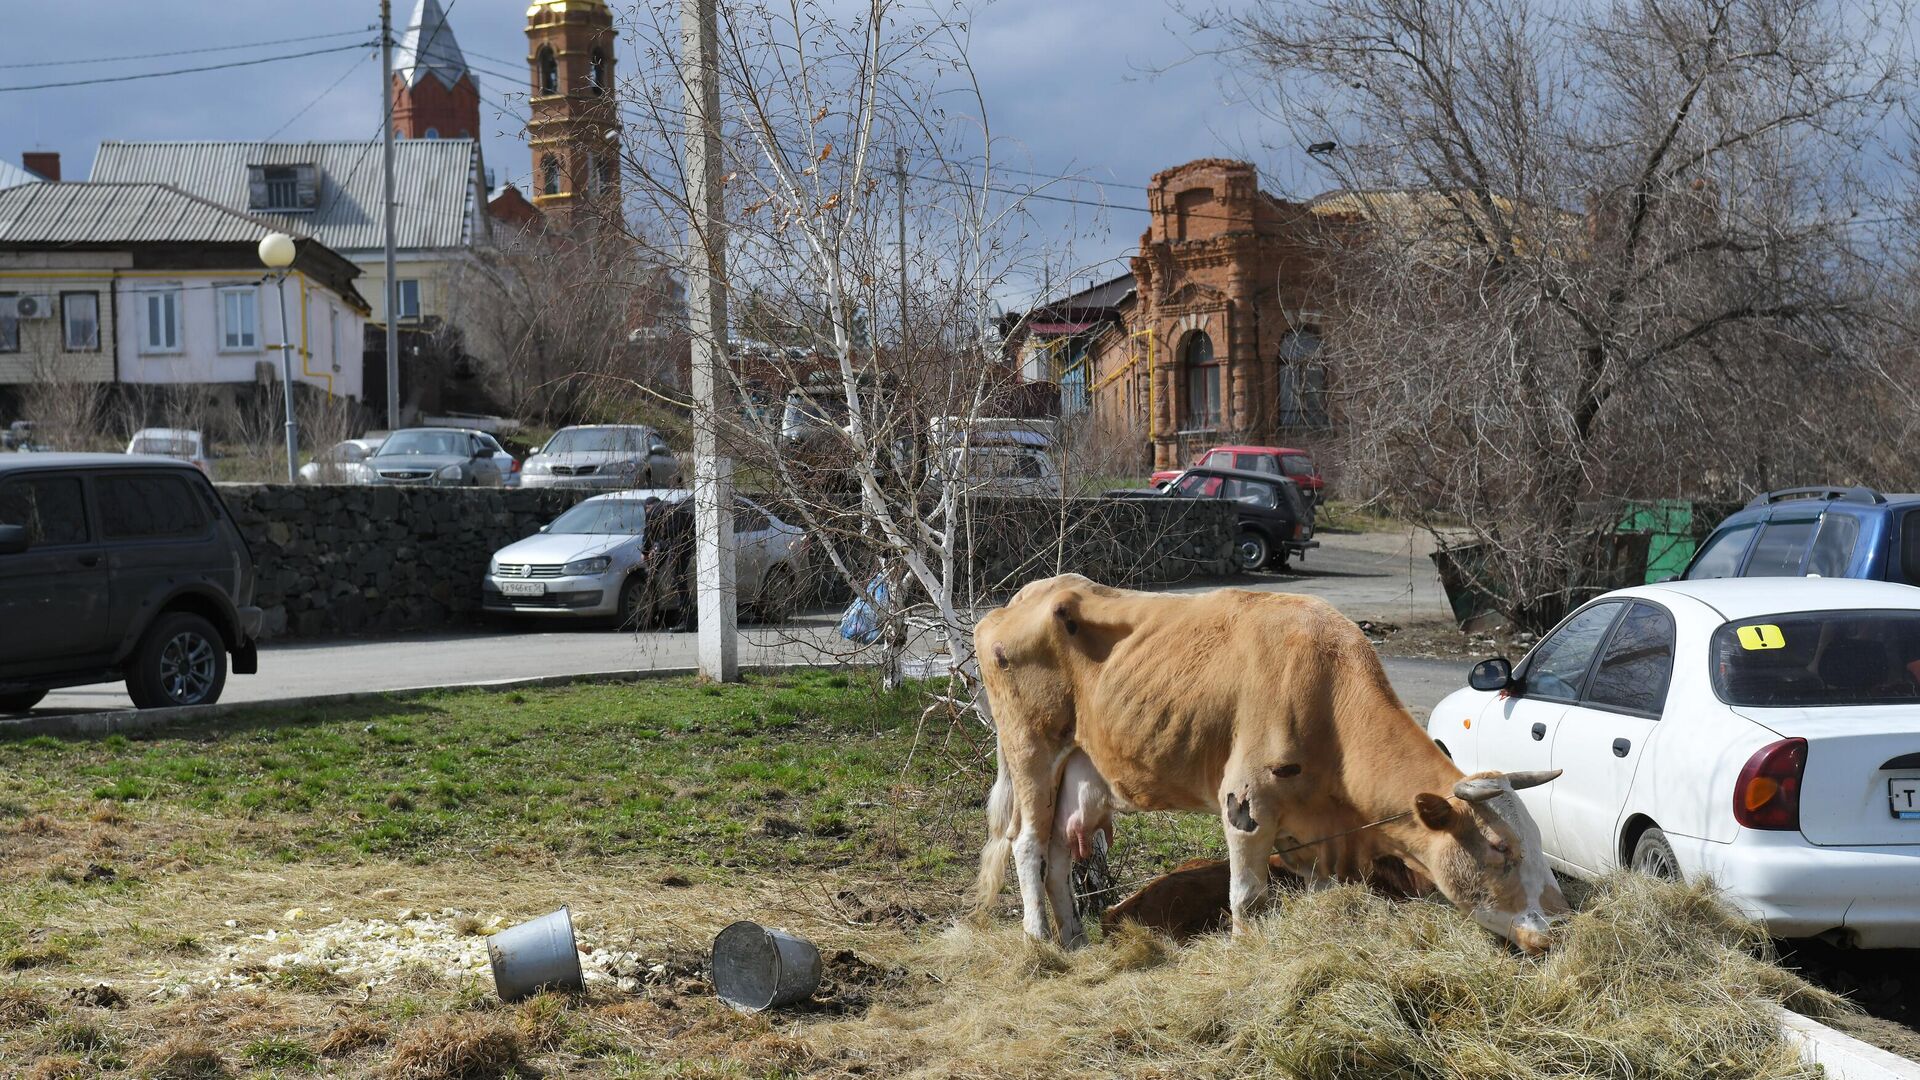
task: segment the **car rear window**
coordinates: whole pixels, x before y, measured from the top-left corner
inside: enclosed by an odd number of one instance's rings
[[[1812,539],[1817,519],[1771,520],[1763,528],[1741,577],[1799,576],[1804,559]]]
[[[1920,510],[1910,510],[1903,518],[1901,538],[1901,571],[1906,583],[1920,585]]]
[[[1715,692],[1726,704],[1758,707],[1813,707],[1833,705],[1899,704],[1920,703],[1920,610],[1848,610],[1775,615],[1726,623],[1715,632],[1709,650]]]
[[[188,538],[204,535],[209,519],[206,506],[185,478],[170,474],[104,476],[95,481],[103,535],[110,540]]]
[[[1685,576],[1689,579],[1706,579],[1732,577],[1737,573],[1741,558],[1755,525],[1743,524],[1724,529],[1710,538]]]
[[[1823,516],[1804,570],[1804,574],[1825,577],[1845,577],[1851,566],[1853,553],[1859,530],[1859,520],[1851,514],[1830,511]]]

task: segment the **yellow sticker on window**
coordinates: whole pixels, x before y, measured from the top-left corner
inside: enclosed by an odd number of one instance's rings
[[[1743,648],[1749,651],[1779,649],[1785,646],[1784,636],[1778,626],[1770,624],[1743,626],[1737,629],[1738,639]]]

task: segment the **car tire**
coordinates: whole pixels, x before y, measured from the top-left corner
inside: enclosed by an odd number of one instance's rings
[[[200,615],[178,611],[161,614],[149,627],[132,654],[126,677],[127,692],[138,709],[213,704],[219,700],[227,674],[227,648],[223,637],[213,625]]]
[[[791,569],[783,564],[776,564],[768,569],[762,583],[757,613],[760,621],[769,624],[783,623],[791,616],[795,603],[796,576]]]
[[[1265,537],[1259,533],[1251,530],[1243,530],[1234,537],[1233,548],[1236,563],[1242,571],[1251,572],[1262,569],[1268,562],[1270,555],[1270,547]]]
[[[616,618],[616,628],[623,631],[646,629],[654,620],[654,613],[648,599],[647,579],[644,573],[636,572],[629,575],[622,583],[618,599]]]
[[[1632,870],[1666,880],[1681,880],[1682,876],[1676,856],[1663,831],[1657,828],[1648,828],[1636,841],[1630,865]]]
[[[25,712],[36,706],[49,692],[45,689],[35,689],[3,694],[0,694],[0,712]]]

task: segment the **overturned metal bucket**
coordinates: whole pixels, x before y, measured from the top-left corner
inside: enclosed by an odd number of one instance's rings
[[[714,940],[711,960],[713,984],[720,998],[731,1007],[742,1012],[757,1012],[790,1004],[808,998],[820,984],[822,971],[820,952],[814,945],[802,938],[748,921],[739,921],[724,928]]]
[[[501,931],[488,938],[487,947],[498,994],[503,1001],[513,1001],[545,989],[577,991],[583,989],[584,982],[569,909],[564,906],[554,912]]]

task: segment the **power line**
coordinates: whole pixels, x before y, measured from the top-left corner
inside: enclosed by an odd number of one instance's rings
[[[106,63],[237,50],[283,44],[324,40],[365,33],[374,28],[367,26],[359,29],[330,33],[247,43],[148,53],[86,59],[55,60],[0,64],[0,70]]]
[[[332,83],[271,133],[263,142],[271,142],[278,136],[328,96],[370,59],[370,55],[355,58],[348,68]]]
[[[230,62],[168,71],[141,73],[130,75],[49,83],[0,87],[0,93],[6,93],[126,82],[229,69],[299,59],[369,47],[374,42],[362,42],[330,48]]]

